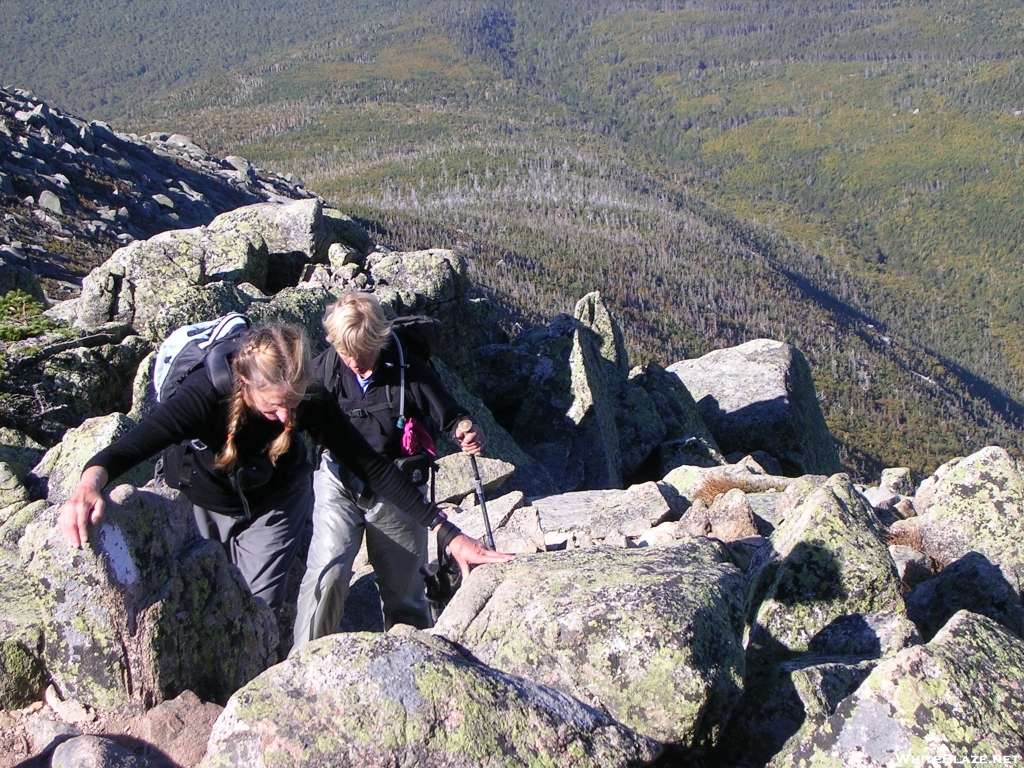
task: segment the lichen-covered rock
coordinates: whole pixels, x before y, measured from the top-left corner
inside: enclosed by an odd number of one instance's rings
[[[27,528],[19,544],[25,575],[34,581],[45,641],[43,654],[47,672],[63,696],[105,711],[147,708],[188,688],[209,699],[222,700],[274,661],[278,638],[272,611],[252,598],[239,572],[229,562],[221,544],[198,537],[190,503],[176,491],[155,489],[138,490],[124,484],[110,491],[104,521],[92,531],[87,549],[70,549],[56,527],[58,507],[51,507]]]
[[[922,640],[914,624],[904,615],[887,611],[870,613],[847,614],[833,620],[814,635],[808,643],[808,652],[822,656],[842,656],[863,659],[876,659],[893,654],[911,645],[920,644]]]
[[[513,513],[524,505],[525,495],[519,490],[494,499],[486,500],[487,517],[496,540],[498,551],[508,551],[502,549],[501,544],[503,529],[509,521]],[[463,504],[460,511],[449,514],[449,518],[465,534],[480,541],[486,541],[486,528],[481,507],[471,502],[474,496],[470,496]],[[429,544],[436,549],[436,537],[430,537]],[[428,560],[436,558],[436,551],[431,550]]]
[[[310,285],[301,287],[283,289],[265,301],[253,301],[245,311],[253,322],[271,322],[278,321],[294,323],[307,329],[315,355],[327,347],[323,329],[322,320],[327,306],[338,298],[322,286]]]
[[[436,485],[435,492],[437,502],[458,501],[473,493],[475,480],[471,458],[462,452],[443,457],[437,461]],[[484,491],[493,491],[502,485],[512,474],[516,467],[504,461],[477,456],[476,464]]]
[[[1019,637],[1024,638],[1024,610],[1016,585],[1009,584],[1000,569],[979,552],[971,552],[943,569],[940,573],[918,586],[906,596],[907,615],[917,626],[926,641],[931,639],[954,614],[961,610],[969,610],[977,614],[984,615],[1000,623]]]
[[[575,338],[570,360],[576,402],[571,413],[581,414],[586,419],[586,409],[593,409],[602,439],[606,443],[609,457],[616,461],[615,471],[622,480],[613,482],[614,475],[609,475],[609,487],[617,487],[639,469],[665,436],[666,428],[647,391],[628,380],[629,365],[621,330],[596,291],[577,302],[573,316],[582,326]],[[611,406],[611,424],[605,409]]]
[[[85,418],[100,416],[115,410],[126,410],[130,404],[130,384],[140,360],[148,354],[152,347],[146,339],[132,334],[118,343],[105,344],[97,347],[77,347],[58,352],[45,358],[35,369],[39,372],[27,374],[38,396],[47,402],[52,411],[65,411],[64,419],[68,426],[77,426]]]
[[[794,662],[785,662],[779,665],[782,669],[790,671],[790,678],[804,709],[804,726],[819,726],[833,714],[841,701],[854,692],[877,665],[877,661],[869,660],[832,661],[821,659],[815,659],[808,655]]]
[[[560,314],[549,326],[524,333],[510,345],[493,345],[477,350],[476,360],[479,370],[478,389],[484,401],[502,409],[497,418],[508,426],[515,442],[550,471],[562,492],[622,487],[623,480],[635,473],[659,443],[666,430],[651,399],[643,389],[631,383],[601,354],[602,338],[583,321]]]
[[[15,505],[4,510],[0,524],[0,550],[6,550],[10,552],[16,551],[18,541],[23,534],[26,527],[46,508],[47,504],[46,500],[38,500],[25,505]]]
[[[43,446],[25,434],[17,430],[0,427],[0,460],[10,468],[18,478],[24,481],[33,466],[37,464],[45,453]]]
[[[588,294],[578,301],[574,310],[574,317],[588,327],[595,333],[600,345],[599,350],[601,357],[608,361],[618,372],[621,377],[629,376],[629,363],[623,335],[620,327],[603,302],[599,292],[595,291]]]
[[[579,491],[535,499],[532,503],[538,513],[542,530],[546,533],[562,532],[583,534],[591,540],[604,540],[616,533],[627,538],[636,538],[663,522],[678,519],[682,509],[672,489],[652,481],[621,490]]]
[[[809,652],[783,661],[765,663],[764,656],[748,669],[744,694],[726,728],[722,748],[717,756],[725,764],[764,764],[789,741],[812,731],[828,718],[842,699],[851,694],[884,656],[890,656],[922,641],[914,625],[901,614],[878,612],[871,614],[851,614],[838,617],[819,631],[808,643]]]
[[[804,733],[812,731],[833,714],[840,701],[850,695],[870,673],[878,662],[850,657],[830,658],[812,654],[804,654],[796,658],[762,670],[747,680],[744,695],[726,727],[721,746],[715,756],[718,763],[724,765],[763,765],[787,743]]]
[[[663,477],[676,467],[686,465],[709,467],[725,464],[725,460],[715,440],[703,422],[694,399],[678,376],[670,373],[656,363],[652,362],[641,368],[634,369],[630,374],[630,381],[644,389],[648,394],[666,428],[666,432],[656,452],[657,476]]]
[[[248,298],[232,284],[225,281],[217,281],[195,286],[181,286],[174,290],[168,291],[163,299],[159,312],[137,315],[134,322],[137,330],[157,346],[177,328],[199,322],[204,322],[232,312],[246,312],[249,304]]]
[[[327,252],[333,238],[332,227],[324,221],[322,200],[316,198],[284,204],[264,203],[243,207],[217,216],[207,227],[211,233],[221,235],[232,235],[235,240],[244,241],[248,239],[263,243],[267,257],[271,259],[276,255],[302,253],[305,260],[326,260]],[[256,285],[262,285],[261,281],[250,279]]]
[[[42,660],[43,640],[42,628],[31,581],[20,572],[15,562],[0,558],[0,711],[18,709],[38,700],[46,686],[46,675]]]
[[[377,285],[387,286],[403,295],[410,294],[415,297],[410,305],[408,298],[401,300],[400,305],[392,308],[399,314],[410,314],[420,312],[432,313],[431,309],[437,305],[454,301],[465,293],[468,286],[467,267],[465,259],[453,251],[442,249],[432,249],[424,251],[393,253],[388,254],[375,263],[370,270]]]
[[[344,244],[357,251],[360,255],[360,265],[373,246],[373,242],[366,230],[353,219],[334,208],[324,207],[322,213],[324,224],[330,229],[333,242]]]
[[[724,453],[762,450],[779,459],[786,474],[831,474],[841,470],[838,453],[826,426],[816,395],[808,364],[798,349],[780,342],[760,338],[732,348],[714,351],[698,359],[682,361],[669,366],[667,370],[679,376],[697,403],[702,419]]]
[[[4,510],[10,507],[21,506],[29,502],[29,493],[16,474],[6,463],[0,461],[0,523],[5,522]]]
[[[76,305],[77,319],[75,325],[79,327],[94,328],[107,322],[116,321],[133,324],[136,318],[136,312],[141,311],[141,319],[158,314],[166,296],[184,287],[202,284],[204,275],[203,259],[207,242],[200,229],[162,233],[148,240],[134,242],[114,253],[111,258],[84,278],[82,292]]]
[[[919,540],[923,552],[933,558],[942,566],[947,566],[970,552],[979,552],[1001,569],[1005,578],[1020,595],[1024,589],[1024,538],[1020,535],[1024,527],[1024,479],[1015,462],[1003,448],[988,447],[949,466],[932,490],[924,512],[915,517],[893,523],[891,531]]]
[[[633,549],[591,548],[520,557],[510,565],[477,569],[461,588],[432,631],[468,649],[480,662],[544,683],[602,709],[626,725],[653,738],[696,752],[713,744],[741,692],[744,658],[741,644],[744,576],[730,561],[726,548],[708,540],[687,540],[674,547]]]
[[[906,467],[900,467],[896,468],[887,468],[882,470],[879,486],[899,496],[914,496],[915,490],[912,471]]]
[[[835,475],[822,487],[808,495],[771,536],[771,547],[762,548],[750,568],[749,618],[751,625],[747,659],[768,660],[806,651],[812,638],[830,623],[842,616],[880,612],[902,613],[904,608],[899,581],[879,524],[870,508],[845,475]]]
[[[964,611],[959,613],[927,645],[915,646],[881,662],[853,694],[842,701],[827,721],[813,732],[788,744],[771,762],[772,768],[815,766],[829,768],[889,766],[927,759],[937,764],[981,757],[991,763],[1002,757],[1018,760],[1023,745],[1019,718],[1024,707],[1024,642],[991,619]]]
[[[966,457],[956,457],[939,466],[932,475],[922,481],[914,497],[914,507],[919,515],[926,512],[931,502],[940,481]]]
[[[161,233],[147,240],[139,240],[115,252],[111,258],[84,279],[82,293],[76,304],[76,327],[93,328],[113,320],[128,323],[153,342],[160,342],[174,327],[242,309],[248,303],[235,287],[243,282],[272,293],[298,282],[304,264],[316,258],[325,259],[331,235],[321,218],[321,201],[313,199],[285,205],[269,203],[240,208],[217,217],[208,226]]]
[[[437,357],[432,361],[444,386],[457,402],[469,411],[473,419],[482,426],[486,437],[485,451],[487,455],[513,465],[516,469],[507,481],[505,488],[521,490],[529,496],[540,496],[556,493],[558,487],[551,475],[545,467],[519,447],[506,430],[499,425],[486,405],[466,388],[458,374]],[[447,450],[444,439],[438,447],[441,452]]]
[[[63,441],[48,451],[31,473],[34,480],[46,482],[48,501],[53,504],[61,504],[70,497],[78,483],[83,469],[88,461],[98,452],[119,439],[135,426],[134,422],[120,412],[87,420],[81,426],[67,432]],[[153,475],[153,462],[146,462],[125,474],[122,480],[138,485],[144,485]]]
[[[646,764],[657,756],[661,748],[594,709],[542,685],[473,663],[441,639],[412,631],[385,635],[362,633],[332,635],[309,645],[234,694],[214,727],[202,766],[322,766],[415,765],[424,768],[469,768],[482,765],[614,768]]]

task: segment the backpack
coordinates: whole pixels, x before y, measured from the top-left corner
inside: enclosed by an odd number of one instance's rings
[[[251,326],[250,320],[241,313],[231,313],[215,320],[182,326],[171,333],[159,347],[154,365],[153,382],[157,402],[162,403],[172,397],[187,377],[203,367],[219,396],[226,397],[232,390],[230,356],[237,348],[237,342]],[[194,452],[206,450],[206,446],[195,440],[167,447],[156,467],[156,476],[163,479],[170,487],[184,490],[189,486]],[[247,504],[243,494],[243,504]]]
[[[227,395],[231,389],[231,371],[228,357],[236,345],[223,343],[240,336],[249,329],[251,322],[244,314],[231,313],[215,320],[182,326],[171,333],[159,347],[154,365],[153,380],[157,403],[164,402],[175,393],[185,379],[201,367],[205,367],[208,375],[219,395]]]
[[[400,430],[405,424],[405,371],[407,367],[406,356],[412,356],[430,364],[430,359],[439,347],[442,335],[442,324],[437,319],[424,315],[397,317],[392,323],[392,336],[398,356],[400,381],[397,394],[398,405],[395,411],[396,425]],[[335,393],[340,373],[340,358],[336,350],[332,347],[328,350],[324,368],[324,386],[330,392]],[[389,407],[394,408],[395,395],[393,387],[389,387],[388,396]]]

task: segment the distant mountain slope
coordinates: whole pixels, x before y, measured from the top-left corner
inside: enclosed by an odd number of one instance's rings
[[[40,3],[33,0],[3,0],[0,30],[0,85],[28,86],[38,95],[75,112],[96,119],[111,119],[131,112],[136,102],[215,73],[263,59],[267,55],[327,35],[344,31],[356,19],[370,18],[379,13],[389,15],[388,3],[347,0],[343,5],[319,0],[234,0],[228,3],[182,0],[170,3],[159,0],[70,0],[59,3]]]
[[[50,298],[57,300],[77,295],[82,277],[123,245],[171,229],[189,228],[209,223],[217,214],[257,202],[313,197],[310,192],[280,176],[255,168],[239,156],[224,160],[212,156],[181,134],[152,134],[145,138],[116,132],[104,123],[85,121],[61,111],[24,91],[0,89],[0,266],[9,263],[29,267],[40,279]]]
[[[812,359],[830,425],[845,443],[849,465],[867,471],[883,462],[925,466],[989,440],[1017,446],[1024,381],[1021,159],[1024,148],[1024,65],[1019,58],[1024,6],[1000,2],[758,3],[572,1],[439,3],[413,0],[398,7],[344,5],[322,15],[316,39],[275,33],[272,7],[255,21],[268,36],[259,63],[225,72],[224,52],[191,45],[198,77],[166,94],[170,65],[155,69],[152,95],[139,104],[120,103],[135,130],[185,131],[218,154],[242,153],[268,167],[299,174],[316,191],[383,223],[387,236],[407,247],[446,238],[473,247],[486,280],[526,311],[545,313],[569,306],[583,291],[599,287],[624,316],[634,352],[666,360],[759,335],[793,339]],[[212,34],[236,23],[231,8],[206,12]]]

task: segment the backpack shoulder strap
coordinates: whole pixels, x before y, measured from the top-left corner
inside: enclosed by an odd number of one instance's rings
[[[397,429],[403,429],[405,425],[405,389],[406,367],[405,356],[403,346],[397,334],[392,331],[392,338],[395,344],[398,357],[399,376],[400,380],[399,387],[399,401],[398,416],[396,422]]]
[[[241,340],[239,336],[233,336],[220,341],[209,347],[204,358],[204,365],[209,379],[219,396],[225,397],[231,393],[233,388],[233,377],[231,365],[231,358],[237,350]]]
[[[340,360],[337,350],[331,345],[325,353],[324,362],[324,367],[323,384],[326,390],[333,395],[337,394],[336,389],[338,382],[338,368]]]

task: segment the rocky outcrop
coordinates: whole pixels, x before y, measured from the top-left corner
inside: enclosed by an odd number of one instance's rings
[[[706,540],[690,540],[668,548],[631,550],[598,548],[524,557],[505,567],[481,569],[470,578],[432,631],[468,649],[477,660],[494,667],[544,683],[608,712],[620,722],[655,739],[695,751],[711,747],[740,693],[744,665],[742,647],[744,578],[721,546]]]
[[[504,489],[516,489],[532,496],[545,496],[557,492],[558,486],[546,467],[524,451],[495,419],[488,407],[466,387],[459,375],[436,357],[433,362],[444,386],[462,406],[468,410],[475,421],[481,425],[486,436],[485,452],[488,456],[506,461],[516,468]],[[455,450],[445,445],[446,441],[442,440],[438,451]]]
[[[87,550],[70,550],[55,526],[57,508],[48,508],[26,531],[19,543],[20,578],[37,586],[31,590],[43,633],[42,656],[47,674],[65,698],[108,711],[145,709],[188,688],[211,700],[222,700],[274,660],[278,641],[275,622],[268,606],[253,601],[238,571],[230,565],[220,544],[200,538],[192,519],[191,505],[175,491],[139,490],[127,485],[111,490],[103,523],[96,528]]]
[[[68,431],[62,441],[48,452],[31,472],[31,480],[41,487],[45,486],[47,500],[52,504],[61,504],[69,498],[77,485],[85,465],[92,456],[124,435],[135,426],[135,422],[119,412],[87,420],[81,427]],[[121,481],[141,486],[153,477],[153,462],[146,462],[132,470]]]
[[[767,545],[756,551],[749,567],[745,693],[727,727],[724,751],[729,760],[765,762],[808,723],[807,708],[818,712],[847,695],[877,660],[920,640],[912,623],[906,618],[898,579],[877,518],[846,477],[838,474],[816,489],[809,485],[798,495],[799,502],[781,518]]]
[[[716,442],[704,423],[692,395],[678,377],[668,372],[657,363],[651,362],[641,368],[634,369],[630,374],[630,381],[644,389],[655,406],[666,430],[661,443],[647,461],[651,465],[646,471],[662,478],[674,468],[684,465],[711,467],[727,463]]]
[[[492,764],[613,767],[649,764],[659,753],[659,745],[617,724],[606,715],[548,687],[468,661],[452,644],[411,631],[387,635],[358,633],[331,636],[314,643],[268,671],[236,693],[216,723],[202,766],[417,765],[426,768],[457,768]]]
[[[143,137],[117,132],[103,123],[86,121],[56,109],[20,89],[0,89],[0,208],[5,214],[0,223],[0,258],[38,278],[54,300],[77,296],[76,280],[107,258],[116,247],[169,230],[195,227],[209,223],[217,214],[255,203],[310,198],[314,196],[293,181],[254,167],[241,158],[215,159],[183,135],[156,133]],[[51,251],[60,242],[71,244],[58,252]]]
[[[929,641],[957,611],[966,610],[991,618],[1024,640],[1024,607],[1015,585],[1009,584],[1000,569],[979,552],[971,552],[941,570],[939,574],[923,582],[906,596],[907,615],[916,625],[925,641]]]
[[[532,506],[537,511],[541,529],[549,540],[564,537],[572,541],[573,546],[586,546],[603,543],[626,546],[628,540],[636,540],[658,525],[679,518],[683,510],[683,506],[671,488],[654,482],[649,482],[621,490],[601,490],[572,492],[534,500]]]
[[[666,429],[647,391],[628,381],[618,360],[602,356],[616,349],[613,330],[604,331],[611,341],[585,322],[606,312],[595,294],[578,302],[577,317],[558,316],[549,326],[524,333],[511,344],[486,346],[479,349],[475,359],[478,367],[477,392],[518,444],[553,475],[561,491],[619,487],[640,468],[661,441]]]
[[[980,553],[1001,569],[1005,579],[1020,595],[1024,589],[1024,539],[1020,536],[1024,526],[1024,478],[1014,460],[1002,448],[988,447],[964,459],[945,465],[935,477],[921,484],[927,491],[927,503],[921,503],[924,511],[917,516],[895,522],[891,528],[892,534],[919,543],[919,549],[944,567],[972,552]]]
[[[205,227],[164,233],[145,241],[139,241],[121,249],[85,279],[81,298],[76,301],[77,326],[88,329],[110,321],[124,322],[157,344],[178,326],[245,309],[253,299],[238,287],[249,283],[263,295],[297,285],[307,263],[325,256],[333,237],[322,214],[322,203],[317,199],[285,205],[268,204],[251,206],[220,215]]]
[[[45,249],[28,238],[68,243],[68,265],[87,241],[97,261],[80,297],[49,309],[35,337],[3,344],[0,389],[6,430],[0,440],[0,707],[21,707],[40,698],[64,724],[30,714],[23,717],[33,749],[110,751],[110,743],[71,740],[95,714],[152,709],[155,730],[132,730],[146,740],[167,745],[172,722],[202,708],[204,734],[217,708],[183,691],[230,703],[212,738],[206,764],[461,764],[634,765],[650,761],[664,744],[668,761],[738,764],[868,764],[886,754],[882,738],[912,754],[1015,742],[1004,712],[1016,712],[1022,631],[1021,476],[1009,454],[994,448],[946,464],[915,491],[909,469],[886,469],[877,487],[855,486],[841,475],[802,355],[782,343],[762,340],[663,369],[654,361],[631,372],[621,330],[598,294],[587,294],[569,314],[508,339],[489,300],[472,298],[466,250],[433,249],[401,253],[378,245],[354,220],[236,158],[216,161],[183,136],[126,137],[3,91],[2,99],[22,106],[0,123],[0,280],[52,297],[71,287],[38,268]],[[304,325],[321,348],[323,307],[351,288],[375,290],[390,315],[424,312],[442,319],[445,334],[435,364],[446,385],[484,427],[489,440],[480,464],[496,546],[522,555],[514,565],[477,569],[430,633],[330,637],[252,680],[274,658],[275,626],[268,610],[254,603],[218,545],[198,539],[187,504],[171,493],[123,486],[113,492],[107,516],[86,551],[69,551],[52,528],[57,505],[70,491],[86,458],[132,424],[118,412],[145,413],[153,346],[178,325],[238,310],[257,320],[287,320]],[[464,505],[451,519],[475,537],[486,535],[464,456],[441,458],[440,495]],[[344,627],[381,626],[372,574],[363,570],[349,602]],[[224,208],[198,185],[215,178],[252,199]],[[169,756],[194,766],[198,736]],[[150,471],[124,478],[140,486]]]
[[[772,768],[809,765],[842,765],[887,766],[922,755],[932,755],[936,761],[983,755],[990,763],[1004,757],[1017,759],[1021,748],[1019,712],[1024,711],[1024,694],[1018,681],[1024,678],[1024,641],[989,619],[964,611],[955,615],[929,644],[909,648],[880,663],[852,695],[841,701],[832,715],[810,734],[794,740],[771,763]]]
[[[678,362],[666,369],[680,378],[695,400],[704,422],[725,453],[763,450],[777,458],[787,475],[830,474],[840,471],[839,457],[818,404],[808,364],[800,351],[782,342],[760,339],[731,348],[714,351],[698,359]]]
[[[761,551],[750,568],[751,590],[749,599],[751,628],[748,651],[765,659],[806,652],[813,638],[832,622],[844,616],[869,614],[879,611],[902,614],[904,606],[898,578],[876,517],[843,474],[831,478],[825,486],[813,492],[783,521],[770,538],[770,546]]]

